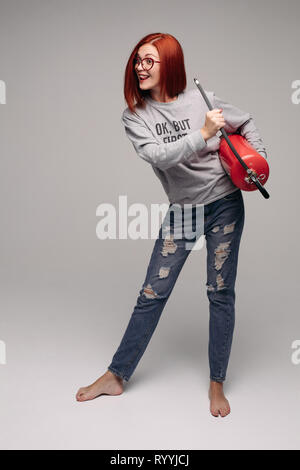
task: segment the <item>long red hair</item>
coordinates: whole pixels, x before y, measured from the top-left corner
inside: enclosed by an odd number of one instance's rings
[[[181,45],[175,37],[169,34],[159,33],[155,33],[147,35],[141,39],[132,51],[128,60],[125,71],[124,84],[124,92],[125,100],[131,112],[134,112],[136,106],[145,107],[145,96],[149,95],[149,90],[140,90],[137,74],[134,69],[134,60],[139,48],[146,43],[151,43],[157,48],[160,59],[160,79],[161,93],[164,97],[166,94],[171,98],[180,93],[186,88],[186,75],[184,63],[184,55]]]

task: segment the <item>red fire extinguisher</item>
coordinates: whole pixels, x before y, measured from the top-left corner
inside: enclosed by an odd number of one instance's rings
[[[269,194],[263,186],[266,182],[269,176],[269,165],[265,158],[256,151],[243,136],[236,134],[231,134],[228,136],[224,128],[221,128],[220,131],[224,137],[221,139],[219,151],[220,155],[220,159],[223,167],[235,186],[246,191],[252,191],[258,189],[265,198],[270,198]],[[213,108],[198,80],[194,78],[195,83],[202,95],[209,109],[212,110]]]

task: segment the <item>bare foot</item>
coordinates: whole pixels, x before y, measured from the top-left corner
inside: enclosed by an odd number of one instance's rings
[[[105,374],[104,374],[92,384],[86,387],[83,387],[79,389],[76,395],[76,400],[81,402],[84,401],[91,400],[102,394],[109,395],[120,395],[123,391],[123,378],[119,377],[114,374],[108,369]]]
[[[210,405],[210,411],[212,415],[216,417],[220,416],[223,417],[227,416],[230,412],[230,406],[228,401],[224,395],[223,390],[223,383],[216,382],[211,380],[210,385],[209,393]]]

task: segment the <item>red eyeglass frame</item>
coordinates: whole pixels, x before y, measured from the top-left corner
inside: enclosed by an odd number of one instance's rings
[[[149,57],[142,59],[138,58],[140,57],[136,57],[134,60],[134,67],[136,68],[139,64],[141,61],[143,70],[148,71],[153,68],[154,63],[159,63],[162,61],[157,61],[150,57]],[[150,68],[146,69],[144,68],[143,61],[147,60],[151,60],[152,62],[152,64]]]

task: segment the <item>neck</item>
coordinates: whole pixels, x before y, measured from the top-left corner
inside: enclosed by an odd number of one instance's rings
[[[169,97],[168,95],[162,96],[160,93],[153,89],[150,93],[150,97],[154,100],[160,102],[171,102],[177,100],[178,96],[177,94],[175,97]]]

